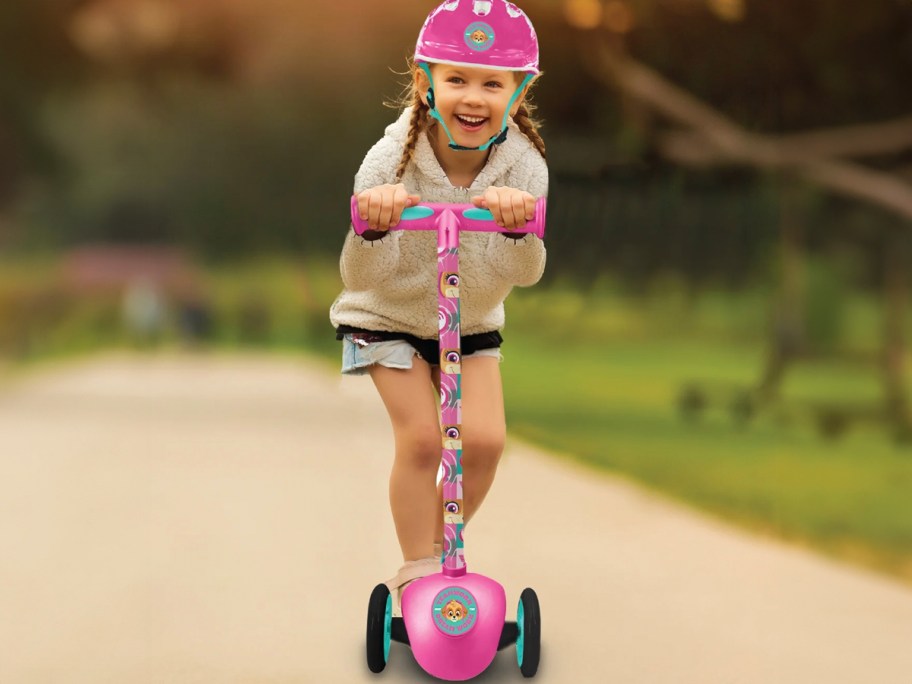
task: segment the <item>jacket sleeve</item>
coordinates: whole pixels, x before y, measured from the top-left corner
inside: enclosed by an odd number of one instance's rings
[[[383,281],[391,275],[399,258],[398,235],[390,233],[380,239],[370,241],[360,238],[350,226],[340,257],[340,272],[346,288],[354,291],[368,289]],[[395,169],[402,151],[402,145],[386,135],[369,150],[355,177],[353,192],[356,194],[367,189],[395,181]]]
[[[495,233],[490,236],[487,253],[489,260],[497,273],[510,284],[518,286],[530,286],[536,284],[543,274],[546,260],[546,252],[544,244],[537,236],[527,235],[516,240]],[[548,195],[548,170],[545,161],[534,149],[531,149],[511,171],[506,180],[506,185],[525,190],[537,198]]]
[[[384,136],[367,153],[355,177],[354,186],[354,195],[364,190],[384,184],[391,184],[395,182],[395,171],[403,150],[403,145],[390,136]]]
[[[531,235],[518,239],[513,239],[497,234],[492,234],[488,247],[488,259],[499,276],[512,285],[524,287],[534,285],[541,277],[544,271],[546,256],[546,251],[543,243],[538,237]]]
[[[380,239],[369,241],[358,236],[352,228],[347,235],[340,259],[340,272],[345,287],[351,291],[366,290],[372,288],[388,279],[394,271],[399,258],[398,234],[389,234]]]

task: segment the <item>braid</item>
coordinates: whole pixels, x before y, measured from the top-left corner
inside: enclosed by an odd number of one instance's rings
[[[416,145],[420,135],[426,129],[428,108],[421,100],[418,89],[413,87],[411,102],[412,109],[408,134],[401,159],[396,170],[396,180],[400,181],[408,164],[412,159]]]
[[[534,107],[530,104],[523,102],[513,118],[522,133],[528,137],[542,156],[546,158],[545,144],[538,131],[539,123],[531,117]]]

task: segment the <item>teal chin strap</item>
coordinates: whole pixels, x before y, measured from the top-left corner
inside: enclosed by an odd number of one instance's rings
[[[449,147],[454,150],[463,151],[483,151],[494,145],[501,144],[506,140],[508,128],[507,123],[509,119],[511,109],[525,87],[533,78],[533,74],[527,72],[524,79],[519,85],[509,101],[505,110],[500,132],[478,147],[465,147],[456,143],[450,131],[436,107],[433,78],[428,64],[420,61],[419,66],[427,75],[430,85],[427,96],[429,111],[430,115],[440,123],[449,141]]]

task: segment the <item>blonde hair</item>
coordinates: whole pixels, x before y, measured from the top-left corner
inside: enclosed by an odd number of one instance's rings
[[[399,109],[412,108],[408,132],[403,152],[396,170],[396,181],[401,180],[406,168],[411,160],[420,135],[424,133],[432,125],[436,125],[436,121],[429,115],[429,108],[422,100],[417,84],[417,78],[420,69],[410,58],[408,74],[410,79],[398,101],[386,104]],[[546,156],[545,144],[539,132],[540,122],[533,118],[535,107],[529,100],[528,90],[513,118],[521,133],[528,137],[543,158]]]

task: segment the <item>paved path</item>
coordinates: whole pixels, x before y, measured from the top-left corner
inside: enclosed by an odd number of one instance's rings
[[[391,439],[383,411],[367,379],[344,379],[304,361],[209,357],[109,358],[42,370],[0,388],[0,681],[5,684],[284,683],[430,682],[405,647],[394,645],[389,666],[378,678],[367,671],[363,655],[364,612],[371,587],[392,573],[399,561],[385,496]],[[594,474],[514,443],[510,446],[489,502],[470,528],[466,546],[470,568],[501,580],[513,607],[523,586],[534,586],[542,600],[544,644],[538,681],[565,684],[908,684],[912,679],[912,590],[886,579],[813,556],[802,550],[749,536],[651,495],[622,480]],[[512,649],[503,652],[478,682],[522,682]]]

